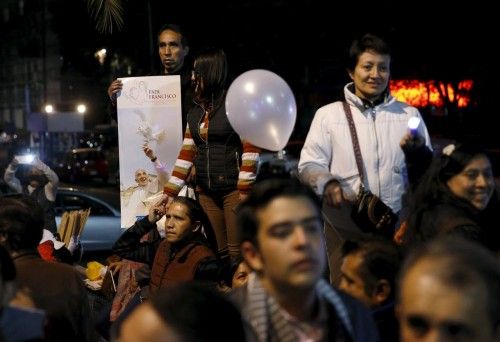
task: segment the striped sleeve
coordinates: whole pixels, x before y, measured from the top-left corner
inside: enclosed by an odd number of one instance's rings
[[[256,176],[257,166],[261,149],[253,145],[246,141],[243,141],[243,146],[242,163],[240,169],[238,182],[237,186],[240,193],[245,194],[249,193],[254,182],[255,182]]]
[[[172,174],[167,183],[164,187],[163,193],[173,197],[177,195],[180,190],[184,185],[187,177],[192,166],[196,150],[196,146],[190,132],[189,125],[187,125],[186,130],[184,136],[183,144],[173,169]]]

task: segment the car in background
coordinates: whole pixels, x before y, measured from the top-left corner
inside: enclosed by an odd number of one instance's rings
[[[90,209],[90,214],[84,227],[80,240],[84,255],[96,252],[107,252],[111,251],[113,245],[123,232],[120,222],[120,212],[118,204],[119,200],[118,196],[112,198],[111,195],[105,195],[101,193],[85,190],[85,192],[74,188],[66,187],[58,189],[55,205],[56,217],[56,222],[58,226],[65,211]]]
[[[99,178],[105,183],[109,180],[109,168],[107,159],[104,153],[98,148],[75,148],[65,154],[62,161],[57,163],[54,170],[61,180],[74,183],[95,178]]]

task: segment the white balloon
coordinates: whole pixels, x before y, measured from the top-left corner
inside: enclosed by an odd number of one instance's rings
[[[282,150],[286,145],[295,125],[297,110],[294,96],[289,86],[281,77],[274,73],[266,70],[257,69],[245,72],[236,78],[229,87],[226,98],[226,114],[231,125],[241,138],[248,141],[256,146],[273,151]]]

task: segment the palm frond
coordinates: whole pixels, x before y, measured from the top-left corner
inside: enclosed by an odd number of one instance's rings
[[[120,31],[124,24],[123,15],[124,11],[122,3],[122,0],[87,0],[87,4],[91,17],[95,20],[96,24],[96,28],[99,32],[103,33],[107,33],[112,34],[114,29]]]

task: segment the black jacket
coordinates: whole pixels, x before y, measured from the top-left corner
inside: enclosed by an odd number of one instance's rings
[[[162,240],[161,236],[156,228],[156,223],[152,224],[148,221],[148,217],[144,217],[143,219],[136,221],[134,225],[125,231],[115,243],[112,248],[114,253],[125,259],[152,265],[158,248]],[[148,233],[148,237],[143,241],[140,240]]]
[[[432,239],[438,236],[453,234],[454,235],[459,235],[469,240],[473,240],[478,242],[494,252],[500,251],[500,232],[497,227],[498,220],[496,217],[500,208],[498,201],[498,193],[495,191],[487,208],[482,211],[478,210],[465,201],[458,198],[450,194],[444,195],[439,204],[420,209],[415,216],[410,215],[410,225],[407,238],[411,245],[418,244]]]

